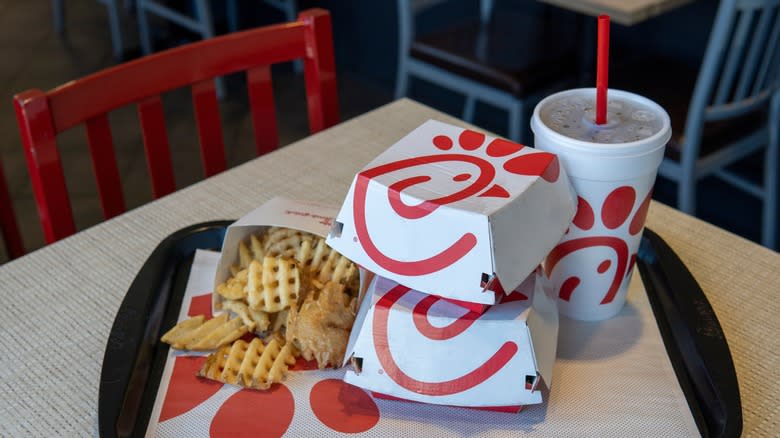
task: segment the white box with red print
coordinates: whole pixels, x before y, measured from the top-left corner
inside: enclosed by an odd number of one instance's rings
[[[551,285],[540,269],[531,275],[511,294],[500,297],[501,302],[480,315],[435,296],[418,292],[377,275],[372,281],[358,313],[346,354],[349,365],[343,381],[380,394],[418,402],[468,407],[516,407],[515,412],[522,406],[543,402],[540,384],[550,385],[556,352],[558,315]]]
[[[498,295],[488,291],[502,288],[510,292],[529,275],[561,238],[575,213],[576,197],[556,156],[501,139],[429,119],[381,154],[356,175],[327,240],[330,246],[370,271],[416,290],[461,301],[493,305]]]

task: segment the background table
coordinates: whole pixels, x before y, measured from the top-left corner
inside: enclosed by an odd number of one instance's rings
[[[408,100],[401,100],[170,195],[0,267],[0,436],[81,435],[97,434],[97,397],[101,366],[106,340],[118,308],[132,280],[156,245],[167,235],[187,225],[208,220],[238,218],[275,195],[340,204],[355,172],[389,145],[430,117],[464,126],[460,121]],[[776,434],[780,417],[780,335],[780,255],[655,202],[651,205],[647,225],[661,235],[685,261],[709,298],[729,340],[741,388],[745,436],[770,436]]]
[[[539,1],[577,12],[595,16],[606,14],[610,15],[612,21],[627,26],[633,25],[671,10],[689,3],[694,0],[537,0]]]

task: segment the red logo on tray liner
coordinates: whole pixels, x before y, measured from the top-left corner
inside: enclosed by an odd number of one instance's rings
[[[613,278],[600,304],[608,304],[613,301],[623,280],[631,271],[636,259],[636,254],[629,256],[628,244],[623,239],[612,236],[589,236],[570,240],[559,243],[548,256],[545,268],[548,277],[561,260],[570,254],[583,249],[595,247],[607,247],[612,249],[616,257],[617,264]],[[609,229],[617,229],[627,223],[635,204],[636,198],[635,190],[628,186],[622,186],[613,190],[605,199],[601,209],[600,219],[602,224]],[[584,199],[578,196],[578,209],[572,222],[573,226],[586,231],[591,229],[595,224],[595,215],[592,206]],[[642,230],[650,204],[652,192],[651,190],[639,206],[631,219],[628,230],[630,235],[636,235]],[[559,298],[565,301],[570,301],[572,294],[582,281],[578,276],[572,276],[563,281],[559,289]],[[608,258],[600,263],[596,269],[599,274],[605,273],[610,268],[612,263]]]
[[[256,436],[282,437],[294,420],[295,402],[292,391],[283,383],[273,385],[268,391],[241,389],[224,401],[210,422],[210,437]],[[335,431],[346,433],[355,433],[368,431],[378,423],[380,416],[376,403],[365,391],[335,379],[325,379],[316,383],[308,396],[312,411],[322,424]],[[226,385],[196,376],[206,359],[206,356],[179,356],[173,358],[173,369],[158,420],[161,423],[189,412],[212,397]],[[203,314],[211,318],[210,294],[192,297],[188,316]],[[298,360],[290,369],[296,371],[318,369],[315,361]]]
[[[391,308],[399,300],[411,290],[398,284],[380,298],[376,305],[373,323],[373,340],[379,361],[388,376],[399,385],[407,389],[420,394],[434,396],[443,396],[455,394],[472,388],[482,383],[502,369],[518,351],[518,347],[515,343],[510,341],[506,342],[488,359],[481,365],[463,376],[446,381],[436,382],[428,382],[417,380],[403,372],[395,361],[390,350],[388,339],[388,319]],[[427,311],[439,299],[430,295],[417,304],[413,312],[414,323],[422,335],[434,340],[447,340],[460,334],[468,328],[479,316],[474,312],[468,312],[446,327],[434,327],[427,320]]]
[[[487,160],[478,156],[454,152],[410,158],[384,164],[363,171],[358,175],[355,186],[353,204],[353,215],[357,236],[365,252],[373,261],[386,270],[400,275],[413,276],[425,275],[442,270],[461,259],[477,245],[476,236],[471,233],[464,234],[441,252],[419,260],[405,261],[394,259],[386,255],[375,244],[371,238],[365,216],[368,186],[371,180],[383,175],[405,169],[419,166],[422,174],[397,181],[388,188],[388,203],[399,217],[410,220],[420,219],[427,216],[443,205],[454,203],[473,196],[506,198],[510,195],[504,187],[493,183],[497,169]],[[426,166],[449,162],[463,162],[472,164],[480,170],[475,181],[460,191],[434,199],[426,200],[416,205],[407,205],[401,198],[401,193],[410,187],[430,181],[432,177],[424,174]],[[503,165],[503,170],[517,175],[540,176],[547,181],[556,182],[560,171],[557,156],[544,152],[521,155],[507,160]],[[521,151],[525,146],[500,139],[493,139],[483,152],[491,157],[506,157]],[[481,148],[485,140],[484,134],[464,129],[457,141],[463,151],[476,151]],[[453,147],[453,139],[444,135],[437,135],[432,140],[433,146],[442,151],[450,151]],[[469,173],[454,176],[454,181],[465,181],[472,177]]]

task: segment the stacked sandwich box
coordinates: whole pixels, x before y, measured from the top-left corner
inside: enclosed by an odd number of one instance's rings
[[[538,386],[540,375],[549,386],[557,339],[557,311],[544,275],[536,268],[564,234],[574,214],[576,197],[555,155],[432,120],[425,123],[386,150],[356,175],[327,240],[327,244],[378,276],[371,281],[357,317],[348,346],[346,360],[351,366],[344,381],[381,394],[421,402],[462,406],[514,406],[541,402]]]

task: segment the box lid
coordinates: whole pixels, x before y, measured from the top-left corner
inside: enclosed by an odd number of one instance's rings
[[[496,279],[510,292],[536,267],[560,239],[570,223],[576,208],[576,197],[556,156],[504,140],[436,121],[429,120],[382,153],[356,175],[327,240],[329,245],[365,268],[413,289],[463,301],[488,304],[495,304],[496,294],[485,292]]]

